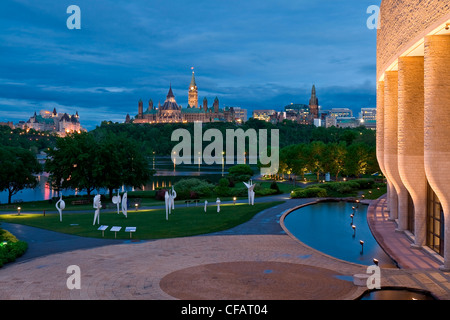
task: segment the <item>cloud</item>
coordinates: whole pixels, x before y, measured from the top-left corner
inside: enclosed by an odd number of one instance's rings
[[[2,74],[0,81],[0,101],[7,102],[10,108],[0,104],[0,119],[12,118],[29,113],[25,120],[34,113],[35,109],[54,104],[69,110],[78,110],[82,121],[89,121],[91,127],[103,120],[118,120],[137,113],[137,100],[164,101],[169,85],[172,84],[178,103],[187,106],[187,88],[190,81],[190,67],[195,66],[199,97],[207,97],[211,102],[217,95],[222,105],[238,105],[249,109],[282,107],[292,102],[307,103],[312,84],[316,84],[321,103],[325,106],[364,106],[374,102],[376,33],[366,28],[366,9],[374,1],[362,0],[337,1],[327,0],[316,1],[266,0],[227,1],[137,0],[132,2],[124,0],[77,0],[82,16],[82,30],[67,30],[66,25],[68,1],[3,0],[7,3],[0,9],[0,67]]]

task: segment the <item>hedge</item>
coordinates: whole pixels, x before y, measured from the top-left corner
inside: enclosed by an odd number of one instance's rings
[[[24,241],[20,241],[10,233],[6,230],[0,229],[0,267],[7,263],[15,261],[16,259],[24,254],[28,248],[28,244]]]
[[[326,197],[327,195],[327,190],[323,188],[317,187],[310,187],[306,188],[300,188],[294,189],[291,193],[291,198],[309,198],[322,197]]]

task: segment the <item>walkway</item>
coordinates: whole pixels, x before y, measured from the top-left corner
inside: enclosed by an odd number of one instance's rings
[[[287,299],[308,300],[341,299],[348,300],[358,298],[366,288],[353,285],[352,278],[354,274],[366,272],[366,267],[332,258],[306,246],[290,236],[280,225],[280,219],[286,211],[313,199],[291,199],[273,208],[262,211],[248,222],[232,229],[203,236],[133,242],[87,239],[48,233],[41,230],[25,230],[26,236],[36,239],[23,259],[0,269],[0,299],[154,299],[161,300],[184,299]],[[402,269],[382,268],[382,286],[408,287],[431,291],[437,297],[450,300],[450,274],[440,272],[433,263],[422,268],[420,264],[413,266],[403,263],[403,257],[408,257],[409,261],[424,260],[420,250],[405,251],[405,234],[392,231],[393,223],[385,219],[383,208],[384,203],[382,197],[369,207],[373,213],[372,228],[382,243],[391,245],[392,253]],[[65,284],[69,276],[66,272],[69,265],[79,265],[81,272],[81,289],[69,290]],[[46,252],[36,249],[44,246],[49,248]],[[9,225],[5,229],[20,228],[15,226]],[[393,245],[398,238],[398,245]]]
[[[368,210],[368,222],[372,232],[377,240],[391,258],[395,260],[400,268],[409,269],[426,269],[437,270],[442,263],[426,249],[416,249],[411,246],[412,242],[405,233],[396,231],[397,223],[389,219],[389,212],[387,211],[386,196],[382,197],[373,201]]]

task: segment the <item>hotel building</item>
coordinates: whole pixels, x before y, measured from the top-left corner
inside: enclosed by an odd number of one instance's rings
[[[381,168],[388,181],[388,207],[390,219],[396,220],[398,231],[410,234],[415,248],[431,248],[443,261],[442,270],[450,271],[450,114],[447,110],[450,106],[450,5],[448,1],[436,0],[383,0],[380,9],[380,23],[377,34],[377,157]]]

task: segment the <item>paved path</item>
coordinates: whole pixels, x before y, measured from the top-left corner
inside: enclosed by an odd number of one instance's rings
[[[354,299],[361,295],[366,288],[353,285],[352,276],[357,273],[366,273],[366,267],[332,258],[306,246],[283,231],[279,221],[289,208],[303,204],[310,199],[289,200],[276,207],[262,211],[247,223],[225,231],[203,236],[134,242],[114,241],[102,239],[87,239],[50,233],[43,234],[41,230],[25,230],[23,236],[33,240],[29,256],[17,262],[9,264],[0,269],[0,299],[161,299],[165,300],[180,299],[205,299],[214,291],[214,299],[275,299],[288,292],[291,299]],[[427,269],[415,268],[396,269],[382,268],[382,286],[407,287],[428,290],[441,299],[450,299],[450,282],[449,275],[431,267]],[[68,290],[66,283],[68,276],[67,267],[71,265],[79,265],[81,272],[81,289]],[[191,276],[203,283],[192,290]],[[375,213],[382,201],[370,207]],[[379,219],[377,228],[381,228],[385,220]],[[48,247],[47,251],[39,251],[37,246]],[[296,274],[291,278],[285,276],[289,273]],[[7,225],[10,230],[18,227]],[[393,232],[398,236],[405,235]]]

